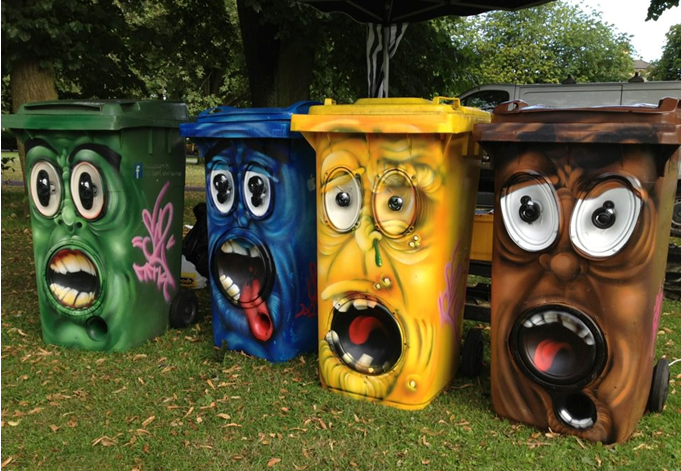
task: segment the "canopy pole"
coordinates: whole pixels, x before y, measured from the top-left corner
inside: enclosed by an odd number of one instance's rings
[[[389,49],[390,43],[390,25],[383,24],[383,29],[383,83],[384,95],[386,98],[390,95],[388,93],[389,87],[389,59],[390,53]]]

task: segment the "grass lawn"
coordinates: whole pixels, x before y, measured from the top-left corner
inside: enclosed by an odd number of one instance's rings
[[[408,412],[346,398],[324,391],[319,384],[315,354],[307,354],[285,364],[271,364],[234,352],[220,352],[213,347],[208,291],[199,292],[203,320],[186,331],[173,331],[125,354],[75,351],[42,343],[35,280],[30,223],[24,212],[23,188],[2,187],[2,467],[7,469],[86,470],[264,470],[386,470],[403,469],[446,470],[459,469],[482,470],[581,470],[585,469],[672,470],[681,468],[681,395],[678,387],[681,376],[681,362],[672,366],[672,382],[665,412],[645,415],[631,439],[625,444],[607,446],[585,442],[570,436],[559,436],[497,418],[491,409],[488,358],[481,377],[475,381],[456,379],[431,405],[421,412]],[[665,355],[671,360],[681,357],[681,303],[665,301],[657,345],[657,357]],[[202,192],[186,193],[185,223],[193,224],[192,206],[206,197]],[[489,326],[483,325],[488,348]]]

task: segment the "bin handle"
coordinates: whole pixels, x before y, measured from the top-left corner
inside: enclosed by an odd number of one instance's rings
[[[509,101],[503,102],[495,107],[493,111],[494,114],[498,114],[507,113],[522,109],[529,106],[528,103],[522,100],[513,100]]]
[[[436,96],[433,100],[433,104],[435,105],[446,104],[451,104],[452,108],[457,108],[461,106],[460,103],[460,99],[455,97]]]

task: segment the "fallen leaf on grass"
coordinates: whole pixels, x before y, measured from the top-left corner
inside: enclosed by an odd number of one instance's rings
[[[308,467],[307,465],[299,466],[294,463],[293,465],[296,471],[303,471],[307,469]]]
[[[142,426],[143,428],[146,427],[155,420],[156,417],[154,416],[150,416],[150,417],[146,419],[146,420],[142,422]]]
[[[116,438],[112,438],[107,436],[103,436],[96,439],[92,442],[92,446],[100,445],[105,447],[114,446],[117,442]]]
[[[184,416],[184,418],[188,417],[194,410],[194,406],[191,406],[190,408]]]
[[[650,445],[643,443],[634,448],[634,451],[636,451],[640,449],[652,449],[654,448]]]
[[[0,466],[0,467],[4,468],[5,467],[13,461],[14,457],[13,456],[9,456]]]
[[[231,419],[231,416],[225,413],[220,413],[216,415],[218,416],[217,417],[227,420]]]
[[[18,421],[7,421],[6,424],[10,426],[14,427],[18,426],[21,421],[20,420]]]
[[[424,435],[422,435],[419,440],[419,444],[420,443],[427,447],[429,447],[432,445],[426,440],[426,436]]]
[[[56,433],[59,429],[59,427],[53,424],[51,425],[49,425],[49,427],[52,431]]]
[[[279,458],[272,458],[268,461],[267,466],[269,467],[273,467],[280,462],[281,462],[281,459]]]

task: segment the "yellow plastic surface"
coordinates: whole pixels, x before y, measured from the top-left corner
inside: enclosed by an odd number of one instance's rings
[[[466,284],[481,153],[479,147],[473,144],[471,131],[474,123],[488,121],[490,114],[458,106],[458,99],[447,105],[416,99],[360,99],[356,105],[327,105],[310,108],[311,115],[293,115],[292,130],[301,131],[315,149],[317,157],[317,211],[320,379],[326,389],[352,397],[405,409],[421,409],[428,405],[456,374],[459,360]],[[395,366],[378,374],[367,374],[351,367],[337,355],[327,339],[335,316],[343,315],[337,309],[349,300],[358,298],[385,306],[400,327],[402,352]],[[326,205],[333,204],[340,187],[358,201],[356,222],[340,229],[329,218]],[[400,194],[407,203],[413,193],[414,218],[404,217],[388,207],[388,197]],[[404,183],[386,192],[383,183],[392,176]]]
[[[324,105],[310,107],[308,115],[294,115],[291,125],[291,131],[308,132],[355,132],[378,133],[447,133],[454,134],[472,131],[474,124],[490,122],[490,114],[479,109],[462,106],[457,98],[436,97],[433,101],[419,98],[371,98],[361,99],[351,105],[339,105],[327,98]]]
[[[474,217],[473,234],[472,239],[471,252],[470,256],[471,260],[485,261],[492,262],[493,231],[493,214],[487,213],[480,214],[476,213]]]

